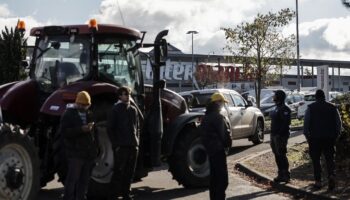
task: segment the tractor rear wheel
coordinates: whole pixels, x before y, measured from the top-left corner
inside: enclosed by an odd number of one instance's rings
[[[4,125],[0,125],[0,199],[19,200],[19,199],[26,200],[35,200],[40,187],[40,160],[35,146],[27,134],[24,134],[22,130],[11,125],[6,124]]]

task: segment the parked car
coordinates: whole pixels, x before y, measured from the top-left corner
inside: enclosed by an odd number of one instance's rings
[[[260,110],[252,105],[250,101],[247,102],[239,93],[233,90],[225,89],[207,89],[203,90],[195,90],[178,93],[184,97],[188,105],[190,112],[205,112],[206,105],[210,102],[210,96],[216,92],[222,93],[229,102],[225,104],[221,112],[230,122],[231,126],[231,138],[234,139],[247,138],[255,144],[261,144],[264,140],[264,117]]]
[[[273,96],[274,92],[275,91],[278,89],[261,89],[260,99],[262,100],[263,99],[269,96]],[[240,94],[243,96],[250,97],[254,99],[254,100],[256,99],[255,90],[253,89],[254,90],[249,90]],[[255,101],[254,103],[256,103]]]
[[[315,96],[315,92],[307,94],[304,95],[304,101],[303,105],[300,106],[297,113],[297,117],[298,119],[302,119],[304,117],[307,107],[307,106],[316,101]],[[329,94],[329,99],[327,100],[331,101],[338,96],[342,94],[342,93],[334,91],[330,91]]]
[[[292,118],[296,118],[297,114],[297,112],[300,106],[303,105],[303,94],[298,92],[285,91],[287,95],[285,102],[291,109],[292,113]],[[275,104],[273,100],[274,92],[276,90],[272,90],[268,89],[270,90],[264,90],[264,93],[262,93],[262,97],[260,101],[260,109],[264,115],[265,116],[269,116],[269,113],[275,109]]]

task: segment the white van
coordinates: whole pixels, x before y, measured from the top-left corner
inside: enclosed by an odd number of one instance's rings
[[[309,105],[314,102],[315,102],[315,92],[307,94],[304,95],[304,101],[302,105],[298,107],[297,117],[298,119],[302,119],[304,116],[308,105]],[[330,101],[340,95],[342,95],[342,93],[334,91],[330,91],[332,92],[329,92],[329,101]]]

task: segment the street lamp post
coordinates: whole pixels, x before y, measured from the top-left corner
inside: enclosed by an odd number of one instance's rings
[[[194,89],[194,80],[193,82],[194,78],[194,60],[193,45],[193,36],[194,34],[198,34],[198,32],[193,30],[189,31],[188,30],[187,34],[191,34],[192,40],[192,63],[191,67],[192,73],[192,86]]]
[[[299,50],[299,26],[298,9],[298,0],[296,0],[296,39],[297,45],[296,43],[297,47],[297,90],[300,91],[301,84],[300,77],[300,58],[299,53],[300,55]]]

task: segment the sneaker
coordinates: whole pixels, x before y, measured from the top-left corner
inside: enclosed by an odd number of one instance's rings
[[[335,178],[334,177],[330,177],[328,180],[328,191],[333,191],[334,190],[336,185],[335,180]]]
[[[314,189],[319,190],[322,188],[322,182],[320,181],[315,181],[314,185],[313,186]]]

